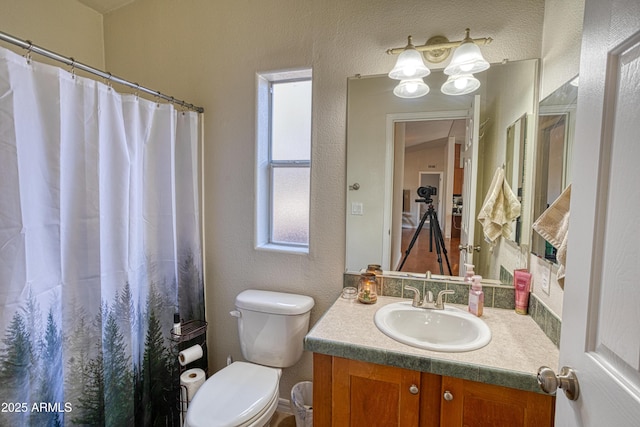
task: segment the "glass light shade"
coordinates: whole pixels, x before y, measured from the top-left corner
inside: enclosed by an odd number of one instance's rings
[[[403,98],[415,98],[423,96],[429,93],[429,87],[420,77],[415,79],[411,79],[401,80],[399,84],[394,88],[393,93],[397,96]]]
[[[470,93],[476,90],[480,87],[480,82],[473,75],[469,74],[463,74],[461,75],[454,75],[449,77],[446,82],[442,85],[441,90],[443,94],[450,95],[462,95]]]
[[[487,69],[491,66],[483,57],[479,47],[473,42],[469,41],[462,44],[454,51],[450,64],[444,69],[444,73],[448,75],[471,74],[477,73]]]
[[[425,64],[423,60],[422,54],[412,47],[407,47],[399,56],[393,69],[389,72],[388,76],[393,79],[400,80],[418,78],[424,77],[430,74],[430,70]]]

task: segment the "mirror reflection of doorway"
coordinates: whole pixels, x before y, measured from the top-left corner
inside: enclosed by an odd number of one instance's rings
[[[416,202],[419,197],[416,190],[420,187],[433,187],[437,189],[432,204],[437,215],[449,260],[452,275],[458,275],[460,234],[450,237],[454,228],[453,214],[458,205],[454,205],[454,189],[453,184],[456,173],[456,149],[466,137],[466,124],[464,119],[436,120],[397,122],[395,126],[401,126],[404,131],[395,133],[404,137],[395,139],[396,154],[403,157],[403,161],[394,165],[395,169],[402,168],[402,171],[394,170],[394,179],[402,180],[402,200],[394,210],[393,215],[402,217],[400,252],[395,252],[391,265],[397,269],[405,256],[407,250],[428,207],[426,203]],[[430,241],[430,226],[428,218],[419,233],[401,271],[423,273],[430,270],[433,274],[441,274],[434,241]],[[444,274],[450,274],[443,254],[441,255]]]

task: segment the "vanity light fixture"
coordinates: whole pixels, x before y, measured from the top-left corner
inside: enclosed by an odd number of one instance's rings
[[[478,89],[480,83],[472,74],[489,69],[489,64],[483,57],[478,46],[492,43],[492,38],[485,38],[471,39],[467,28],[466,34],[463,40],[451,42],[443,36],[436,36],[429,39],[424,45],[416,46],[412,44],[412,36],[408,36],[408,44],[403,48],[394,48],[386,50],[387,54],[400,54],[394,67],[389,73],[389,77],[401,81],[394,90],[394,95],[405,98],[414,98],[424,96],[429,92],[429,88],[422,78],[430,74],[429,68],[425,65],[423,57],[432,63],[438,63],[444,61],[450,54],[452,49],[456,49],[449,65],[444,69],[444,73],[450,76],[441,88],[442,92],[448,95],[460,95],[470,93]]]

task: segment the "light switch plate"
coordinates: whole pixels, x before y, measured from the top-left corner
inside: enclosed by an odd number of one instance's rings
[[[541,278],[541,288],[543,292],[547,295],[550,295],[549,278],[549,274],[543,274]]]

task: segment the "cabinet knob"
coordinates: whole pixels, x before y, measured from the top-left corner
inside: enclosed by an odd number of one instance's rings
[[[409,388],[409,392],[414,395],[419,393],[419,388],[414,384],[412,384]]]
[[[452,401],[453,399],[453,394],[449,391],[448,390],[444,392],[443,396],[446,401]]]

